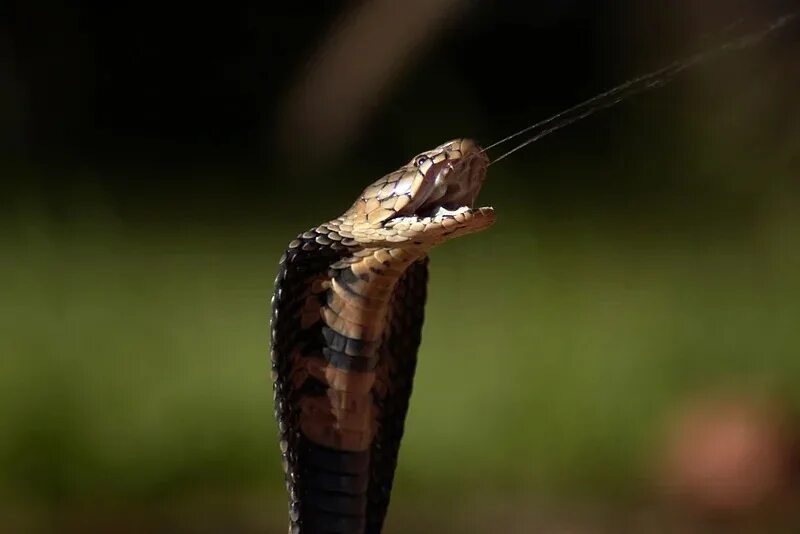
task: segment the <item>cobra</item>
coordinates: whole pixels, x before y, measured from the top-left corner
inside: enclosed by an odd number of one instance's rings
[[[424,315],[429,250],[445,241],[488,228],[496,220],[492,207],[472,207],[486,175],[488,158],[472,139],[455,139],[414,157],[411,161],[368,186],[349,209],[339,217],[300,234],[290,244],[281,259],[273,297],[272,332],[272,364],[276,415],[280,433],[280,444],[290,501],[290,532],[380,533],[388,506],[414,375]]]
[[[272,300],[271,347],[275,408],[289,499],[290,533],[380,534],[386,516],[412,387],[424,315],[428,273],[428,254],[437,244],[488,228],[496,218],[491,207],[473,207],[490,163],[483,149],[470,139],[455,139],[423,153],[367,187],[349,209],[340,216],[296,236],[281,258]],[[634,79],[513,134],[485,148],[489,149],[527,133],[527,139],[493,160],[498,161],[550,133],[643,92],[663,86],[689,67],[700,65],[726,52],[748,48],[796,18],[796,12],[775,20],[763,30],[746,35]]]

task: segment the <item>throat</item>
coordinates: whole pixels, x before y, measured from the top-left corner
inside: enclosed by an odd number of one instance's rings
[[[397,250],[375,249],[339,262],[331,268],[329,283],[319,310],[322,321],[320,328],[322,345],[315,357],[305,359],[305,372],[326,387],[324,394],[305,398],[302,402],[301,427],[305,436],[315,443],[338,450],[363,451],[369,447],[377,428],[374,399],[385,396],[386,385],[379,378],[381,367],[389,364],[382,359],[382,347],[391,319],[391,303],[396,285],[406,268],[416,258],[413,253]]]
[[[328,326],[345,336],[367,342],[378,342],[382,336],[387,312],[396,284],[408,266],[425,253],[420,249],[393,248],[374,248],[363,250],[333,266],[330,273],[331,279],[326,304],[322,307],[323,318]],[[334,315],[338,315],[339,321],[328,321]]]

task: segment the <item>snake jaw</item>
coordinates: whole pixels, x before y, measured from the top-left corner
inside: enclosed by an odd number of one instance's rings
[[[471,208],[466,205],[453,210],[441,206],[433,216],[422,217],[413,215],[393,218],[376,231],[371,233],[369,240],[374,244],[381,242],[396,247],[406,247],[427,249],[450,239],[484,230],[493,224],[495,220],[495,213],[492,207]]]
[[[415,215],[423,217],[436,214],[442,209],[456,211],[463,207],[472,208],[485,178],[488,161],[487,157],[475,142],[467,139],[460,139],[445,143],[433,151],[422,153],[415,158],[410,165],[414,165],[421,176],[421,180],[410,201],[399,211],[398,215]]]
[[[417,208],[399,213],[395,223],[390,226],[403,235],[413,235],[413,241],[427,243],[432,246],[454,237],[476,232],[486,228],[494,222],[494,210],[490,207],[473,208],[474,204],[486,175],[488,158],[474,141],[467,139],[459,139],[443,144],[432,152],[424,153],[426,157],[432,158],[428,164],[419,168],[423,175],[423,184],[430,184],[426,190],[423,185],[418,192],[416,197],[409,205],[417,204]],[[394,219],[390,219],[384,226],[388,225]],[[400,216],[408,212],[405,218]]]
[[[354,236],[346,241],[346,245],[402,247],[427,249],[449,239],[484,229],[494,222],[494,211],[489,207],[473,208],[474,204],[486,175],[488,158],[474,141],[467,139],[457,139],[445,143],[432,150],[421,153],[400,169],[386,175],[366,188],[348,211],[332,223],[345,229]]]

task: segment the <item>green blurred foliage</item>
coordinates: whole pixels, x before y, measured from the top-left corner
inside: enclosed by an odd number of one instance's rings
[[[535,494],[573,498],[599,496],[625,500],[648,491],[651,456],[666,412],[688,392],[721,383],[786,393],[794,404],[800,402],[794,383],[799,375],[800,318],[800,221],[796,196],[764,195],[759,209],[743,223],[738,212],[708,206],[649,203],[603,214],[603,208],[557,216],[536,210],[501,187],[510,171],[494,167],[484,198],[498,209],[499,221],[489,232],[451,243],[433,252],[429,300],[416,384],[395,488],[401,501],[412,495]],[[3,220],[1,278],[5,286],[0,315],[3,360],[0,375],[0,483],[9,495],[54,503],[99,496],[148,502],[186,494],[267,492],[276,507],[284,498],[272,411],[267,355],[269,301],[276,260],[288,238],[304,228],[299,215],[282,211],[280,198],[267,207],[271,220],[254,224],[132,227],[88,205],[83,213],[58,223],[33,204]],[[548,172],[568,176],[573,170],[553,167]],[[700,215],[715,224],[690,222]]]

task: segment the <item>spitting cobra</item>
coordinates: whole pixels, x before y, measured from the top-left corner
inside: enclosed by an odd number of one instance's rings
[[[429,250],[447,240],[485,229],[494,222],[494,211],[489,207],[473,208],[489,163],[484,151],[470,139],[455,139],[414,157],[410,162],[368,186],[345,214],[296,236],[281,258],[272,301],[271,346],[275,409],[289,500],[289,532],[296,533],[379,534],[386,516],[412,388],[426,300]],[[493,160],[497,161],[559,129],[641,93],[663,86],[683,71],[731,51],[753,46],[800,15],[795,11],[772,21],[768,26],[633,79],[555,115],[527,127],[487,147],[492,148],[526,133],[528,138]]]
[[[414,157],[411,161],[368,186],[344,214],[298,235],[288,246],[279,263],[272,304],[271,347],[275,410],[289,502],[289,533],[380,534],[386,516],[412,387],[421,335],[428,278],[428,253],[434,246],[453,238],[482,230],[494,223],[494,211],[488,207],[472,208],[486,175],[488,159],[474,140],[455,139]]]

